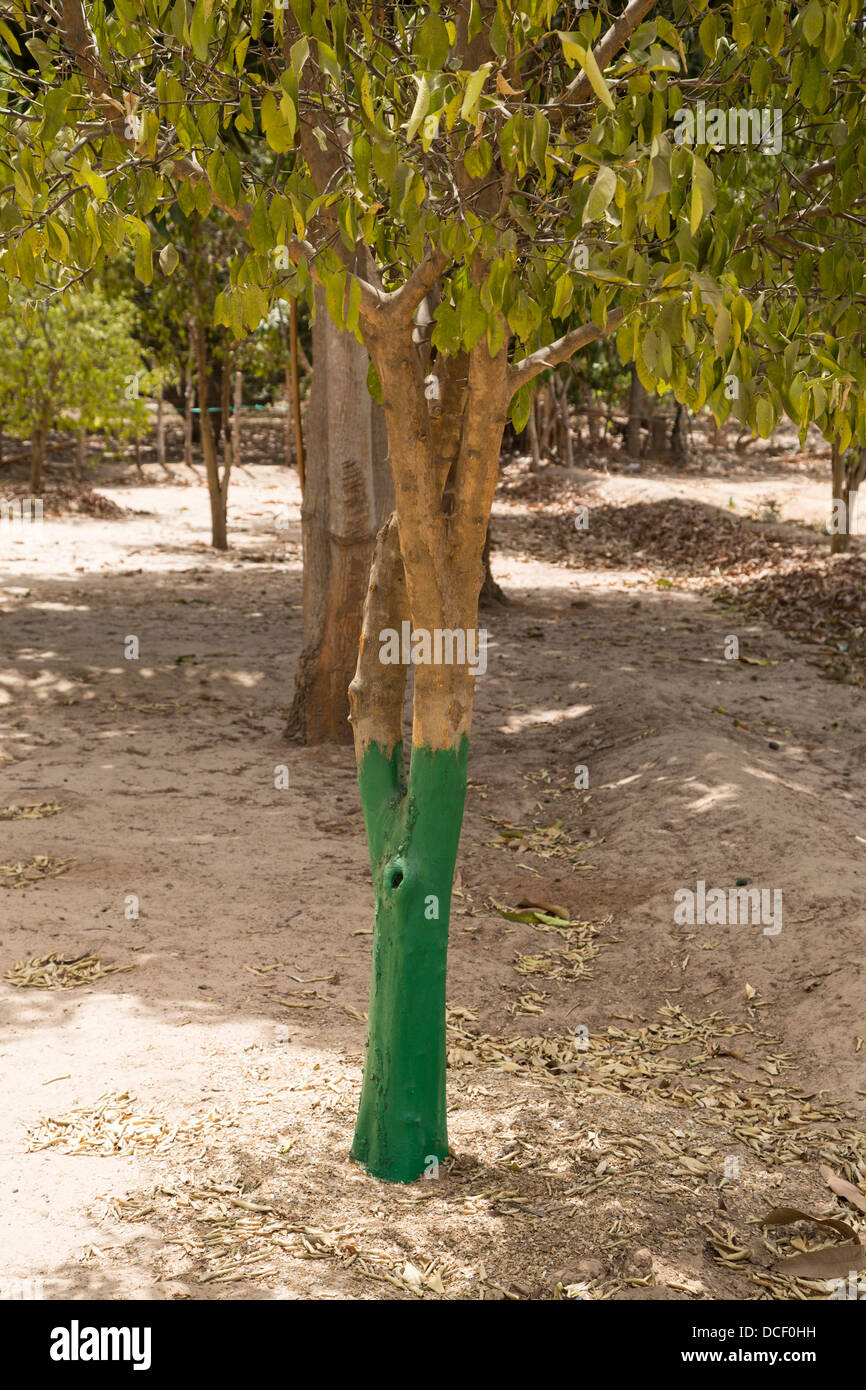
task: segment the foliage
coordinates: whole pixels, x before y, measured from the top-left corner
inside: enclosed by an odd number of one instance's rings
[[[123,439],[147,427],[147,413],[142,396],[152,388],[134,335],[135,317],[132,305],[122,299],[109,300],[99,292],[71,294],[68,305],[60,300],[39,304],[28,314],[22,313],[21,292],[14,290],[6,309],[0,316],[0,416],[5,432],[24,439],[40,428],[101,430]]]
[[[625,313],[616,336],[621,358],[635,361],[644,384],[770,433],[783,409],[803,428],[814,419],[827,434],[866,443],[860,290],[863,275],[864,51],[860,4],[755,0],[658,6],[608,64],[593,55],[604,25],[600,9],[571,11],[549,0],[402,6],[297,0],[284,9],[253,0],[167,5],[164,0],[63,5],[63,20],[43,5],[12,0],[1,33],[10,68],[8,108],[1,125],[7,177],[16,192],[0,216],[3,271],[33,291],[47,263],[87,269],[134,245],[136,273],[145,285],[153,279],[152,224],[176,204],[187,217],[219,207],[246,229],[249,251],[230,260],[230,285],[217,296],[215,316],[239,337],[257,326],[286,287],[308,292],[311,272],[326,286],[330,314],[361,337],[366,274],[389,290],[435,249],[445,261],[431,342],[438,353],[469,351],[483,338],[494,355],[507,343],[516,361],[544,347],[575,323],[608,326],[615,306]],[[699,123],[691,143],[679,140],[699,101],[725,112],[780,111],[782,146],[720,143]],[[519,424],[527,409],[528,381],[514,406]],[[163,247],[160,273],[171,271],[175,254]],[[588,264],[575,268],[575,246],[584,247]]]

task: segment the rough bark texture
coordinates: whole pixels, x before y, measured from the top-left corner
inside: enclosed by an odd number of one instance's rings
[[[352,335],[340,332],[329,318],[320,294],[313,334],[313,377],[307,417],[308,439],[302,517],[304,557],[303,590],[304,647],[299,662],[288,728],[289,736],[307,744],[352,743],[347,692],[357,659],[363,608],[376,529],[393,504],[386,462],[387,444],[383,415],[370,397],[366,386],[368,355]]]

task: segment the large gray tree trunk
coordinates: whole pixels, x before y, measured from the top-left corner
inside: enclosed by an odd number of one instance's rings
[[[325,309],[323,294],[319,291],[313,335],[313,374],[305,428],[306,457],[302,523],[304,561],[303,584],[303,644],[288,725],[289,736],[306,744],[352,744],[348,691],[357,660],[362,616],[376,531],[395,505],[387,458],[387,433],[383,411],[372,400],[367,389],[368,356],[353,336],[339,331]]]

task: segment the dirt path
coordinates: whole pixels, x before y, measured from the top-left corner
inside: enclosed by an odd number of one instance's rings
[[[0,821],[4,866],[46,855],[41,882],[0,890],[0,975],[22,957],[91,954],[129,970],[65,992],[1,986],[3,1110],[0,1119],[0,1238],[8,1278],[43,1276],[47,1294],[88,1297],[551,1297],[559,1282],[575,1297],[796,1297],[804,1291],[771,1271],[779,1233],[767,1244],[749,1223],[775,1205],[831,1208],[819,1161],[859,1183],[866,1177],[863,982],[866,718],[860,689],[822,680],[800,646],[685,589],[660,587],[645,567],[576,569],[500,551],[496,572],[511,602],[486,612],[489,670],[480,680],[449,974],[453,1030],[449,1098],[454,1158],[434,1180],[395,1190],[369,1180],[347,1160],[360,1072],[370,953],[371,886],[350,750],[298,750],[281,739],[300,637],[299,515],[294,475],[259,466],[233,480],[232,552],[219,558],[207,549],[205,492],[177,476],[174,485],[101,487],[130,513],[114,520],[67,516],[0,537],[0,807],[59,804],[56,815]],[[673,893],[703,882],[728,889],[738,881],[783,892],[783,927],[676,925]],[[49,1146],[27,1151],[28,1130],[109,1094],[133,1096],[101,1116],[35,1132]],[[573,927],[508,920],[496,910],[528,902],[566,909]],[[751,1250],[750,1259],[727,1259],[707,1226]],[[725,660],[729,633],[752,662]],[[502,502],[498,515],[523,524],[520,504]],[[573,787],[577,764],[589,768],[589,792]]]

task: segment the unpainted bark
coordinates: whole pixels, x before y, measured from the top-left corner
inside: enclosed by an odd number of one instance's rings
[[[308,408],[308,445],[302,507],[304,644],[299,663],[287,731],[290,738],[308,744],[351,744],[348,691],[356,663],[366,589],[377,526],[394,505],[386,463],[387,443],[382,414],[371,399],[366,385],[368,354],[352,335],[340,332],[326,311],[323,294],[318,291],[316,319],[313,329],[313,375]]]

